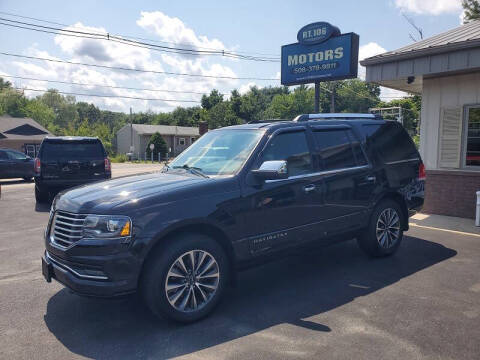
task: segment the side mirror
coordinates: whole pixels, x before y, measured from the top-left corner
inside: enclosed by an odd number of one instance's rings
[[[283,160],[276,160],[272,161],[267,161],[263,162],[259,169],[254,170],[250,171],[258,178],[262,180],[271,180],[284,179],[288,178],[288,174],[287,161]]]

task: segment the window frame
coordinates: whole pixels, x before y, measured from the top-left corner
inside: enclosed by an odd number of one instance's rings
[[[314,155],[314,147],[307,127],[303,126],[294,126],[296,127],[281,128],[274,131],[268,135],[268,139],[259,152],[257,158],[255,162],[255,167],[252,167],[252,169],[259,168],[264,161],[263,156],[265,151],[271,142],[279,135],[287,133],[302,132],[304,133],[308,150],[310,154],[310,161],[311,167],[310,172],[305,174],[293,175],[289,175],[286,179],[266,180],[266,183],[278,182],[300,178],[304,177],[308,177],[314,175],[319,171],[318,167],[315,162]]]
[[[480,103],[474,104],[465,104],[461,113],[463,117],[461,120],[460,118],[462,131],[461,138],[461,144],[460,165],[460,169],[464,169],[474,171],[480,171],[480,166],[472,165],[467,165],[466,163],[468,136],[468,128],[469,114],[469,110],[473,108],[480,108]]]
[[[178,145],[180,146],[184,146],[186,145],[186,141],[185,137],[179,137],[178,140]],[[182,143],[183,141],[183,145]]]

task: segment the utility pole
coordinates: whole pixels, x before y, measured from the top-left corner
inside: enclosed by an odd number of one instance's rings
[[[132,151],[133,143],[133,132],[132,115],[132,107],[130,107],[130,137],[131,141],[130,148],[130,152]]]
[[[314,111],[315,113],[319,113],[319,100],[320,84],[319,82],[315,82],[315,94],[314,107]]]
[[[331,82],[332,87],[331,85],[330,100],[330,113],[335,113],[335,94],[336,84],[335,82]]]

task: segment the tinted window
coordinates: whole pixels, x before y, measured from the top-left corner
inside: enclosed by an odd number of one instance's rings
[[[9,158],[8,157],[8,156],[6,152],[4,151],[0,151],[0,159],[4,160]]]
[[[82,160],[99,159],[104,157],[103,148],[99,142],[80,142],[75,142],[51,143],[47,142],[42,145],[42,158],[46,160]]]
[[[26,155],[22,153],[14,151],[9,151],[10,158],[16,160],[22,160],[26,159]]]
[[[380,129],[381,125],[377,124],[374,124],[370,125],[362,125],[362,129],[365,136],[367,137],[371,136],[377,131]]]
[[[351,167],[355,167],[356,165],[354,154],[350,142],[349,138],[345,130],[338,129],[336,130],[328,130],[314,131],[314,135],[319,151],[324,170],[332,170]]]
[[[263,161],[280,160],[287,160],[289,176],[304,174],[311,172],[312,168],[311,159],[311,155],[308,148],[305,132],[301,131],[297,132],[282,133],[274,137],[269,143],[264,151],[263,157]]]
[[[385,162],[392,162],[409,159],[418,158],[419,156],[415,146],[413,142],[408,134],[401,125],[395,122],[389,121],[377,128],[376,131],[372,131],[370,136],[367,138],[367,142],[373,146],[376,150],[381,159]],[[364,129],[368,126],[364,125]]]
[[[367,165],[367,161],[361,147],[360,143],[351,130],[347,130],[348,134],[350,138],[351,143],[353,152],[358,166]]]

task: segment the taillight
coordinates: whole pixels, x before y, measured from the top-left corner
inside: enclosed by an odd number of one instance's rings
[[[426,175],[425,166],[422,162],[419,166],[418,180],[426,180]]]
[[[104,161],[105,170],[106,172],[110,172],[111,170],[111,163],[109,159],[110,158],[105,158]]]
[[[40,176],[41,172],[41,162],[39,158],[35,158],[34,163],[34,171],[35,175]]]

